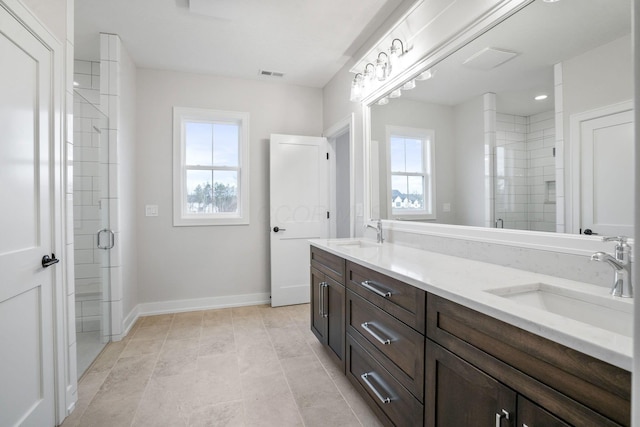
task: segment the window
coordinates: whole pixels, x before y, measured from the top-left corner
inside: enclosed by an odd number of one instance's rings
[[[390,212],[391,218],[431,219],[435,219],[435,208],[434,137],[434,130],[387,126],[388,153],[389,163]]]
[[[174,198],[173,202],[174,214],[174,226],[249,224],[249,149],[248,137],[249,113],[243,113],[179,107],[174,107]]]

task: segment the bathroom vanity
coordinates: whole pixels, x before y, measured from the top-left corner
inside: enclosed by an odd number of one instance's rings
[[[311,329],[385,425],[408,426],[607,426],[630,425],[632,301],[608,297],[606,288],[387,243],[381,245],[365,239],[312,240],[311,253]]]

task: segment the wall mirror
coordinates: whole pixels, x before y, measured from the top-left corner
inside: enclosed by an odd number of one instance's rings
[[[458,225],[554,232],[633,235],[633,209],[634,181],[633,146],[631,0],[563,0],[552,2],[537,0],[531,2],[464,46],[452,47],[446,58],[408,75],[404,83],[390,92],[379,94],[369,106],[369,179],[370,217]]]

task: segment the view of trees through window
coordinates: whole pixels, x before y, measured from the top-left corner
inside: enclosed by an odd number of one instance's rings
[[[204,182],[196,186],[187,196],[188,213],[214,213],[235,212],[237,209],[237,195],[235,186],[218,182],[211,184],[211,182]]]
[[[239,125],[235,123],[188,121],[185,124],[186,153],[186,212],[192,214],[234,213],[238,211],[238,202],[239,190],[238,185],[239,163]]]
[[[425,171],[426,167],[424,160],[425,149],[423,140],[418,138],[414,138],[396,135],[392,135],[390,141],[391,171],[391,205],[394,211],[401,210],[425,210]]]

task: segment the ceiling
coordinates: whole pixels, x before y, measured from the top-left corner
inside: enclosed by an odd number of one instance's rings
[[[99,32],[118,34],[137,67],[211,74],[243,78],[267,80],[318,88],[324,87],[403,0],[138,0],[76,0],[75,5],[75,59],[99,60]],[[259,74],[261,70],[283,73],[285,77],[266,77]]]
[[[434,75],[433,79],[417,82],[416,89],[402,93],[404,97],[442,105],[457,105],[488,92],[496,93],[499,110],[526,116],[553,109],[554,103],[553,65],[631,33],[631,0],[563,0],[553,3],[548,3],[538,0],[457,51],[432,68]],[[519,53],[515,57],[494,68],[484,70],[464,65],[465,61],[487,48],[499,49]],[[534,96],[542,93],[549,96],[544,102],[533,101]]]

